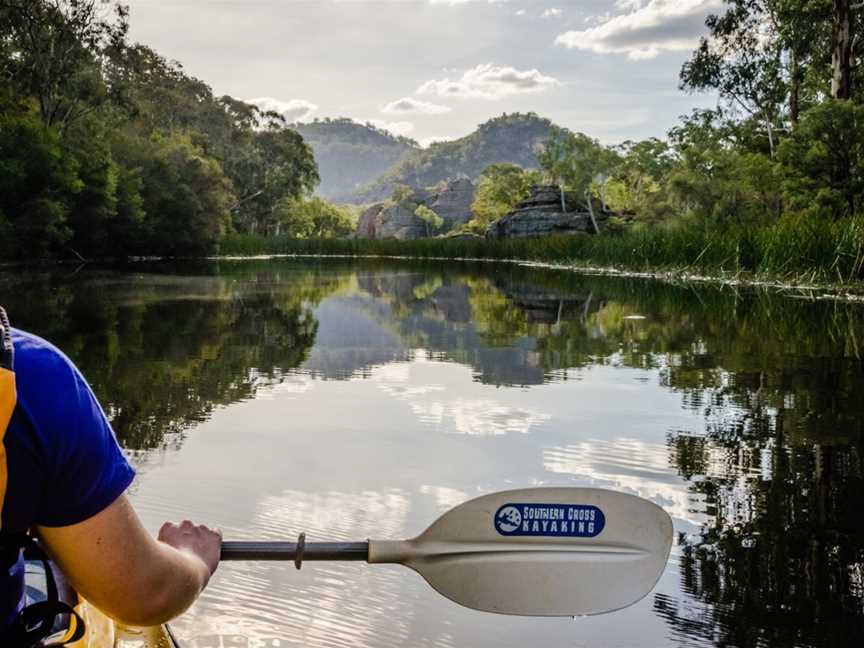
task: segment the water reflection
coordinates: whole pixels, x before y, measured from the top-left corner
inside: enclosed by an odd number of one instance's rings
[[[653,597],[620,614],[571,622],[490,617],[457,609],[402,572],[334,565],[296,574],[277,566],[227,565],[203,601],[177,627],[203,645],[331,645],[662,646],[852,646],[864,642],[864,378],[860,355],[864,307],[794,299],[762,291],[699,288],[499,266],[322,262],[250,262],[171,269],[135,266],[134,272],[86,270],[75,275],[0,273],[0,298],[17,324],[55,341],[83,368],[105,404],[120,438],[141,467],[135,499],[151,526],[174,514],[212,520],[233,537],[285,537],[304,529],[313,536],[346,539],[411,536],[452,505],[481,492],[530,484],[593,485],[631,492],[656,501],[672,513],[680,538],[668,571]]]

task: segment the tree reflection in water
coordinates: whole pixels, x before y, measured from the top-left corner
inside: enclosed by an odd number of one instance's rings
[[[158,447],[166,437],[208,417],[213,408],[252,397],[261,386],[278,383],[297,370],[324,380],[368,376],[373,366],[410,358],[417,348],[436,359],[469,365],[480,382],[504,386],[527,386],[572,379],[593,365],[613,365],[653,370],[663,386],[681,395],[683,407],[703,413],[704,431],[670,433],[667,440],[669,466],[688,482],[692,500],[709,514],[705,526],[679,539],[682,598],[656,595],[654,609],[670,626],[670,642],[690,646],[697,637],[719,646],[864,646],[864,376],[860,354],[864,306],[797,299],[765,291],[692,287],[618,278],[589,277],[513,266],[320,262],[225,263],[190,269],[149,268],[149,274],[88,270],[73,277],[32,273],[0,276],[0,298],[18,324],[54,341],[80,365],[105,404],[124,446],[135,449]]]

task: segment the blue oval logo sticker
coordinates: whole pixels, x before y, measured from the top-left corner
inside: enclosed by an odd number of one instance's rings
[[[500,506],[494,517],[494,526],[498,533],[505,536],[543,536],[593,538],[600,534],[605,526],[605,515],[597,506],[585,505],[525,503],[513,503]]]

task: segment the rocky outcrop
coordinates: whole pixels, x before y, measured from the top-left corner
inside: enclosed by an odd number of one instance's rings
[[[428,201],[423,203],[438,214],[444,221],[443,231],[450,231],[470,221],[472,217],[472,206],[475,196],[475,184],[466,177],[448,182],[440,191],[430,193]]]
[[[356,233],[356,238],[365,239],[370,239],[375,238],[375,233],[380,227],[380,216],[385,206],[382,202],[371,206],[362,212],[359,218]]]
[[[486,237],[491,239],[514,238],[536,238],[557,234],[565,234],[596,233],[585,201],[572,193],[566,192],[562,203],[561,192],[556,186],[533,186],[530,198],[516,206],[514,210],[490,225],[486,232]],[[610,214],[595,208],[595,218],[600,229]]]
[[[375,204],[364,211],[359,218],[356,237],[362,239],[387,239],[410,240],[429,237],[429,233],[426,224],[415,215],[416,208],[421,205],[428,207],[444,220],[443,227],[435,234],[446,233],[466,223],[472,218],[471,207],[474,199],[475,189],[474,185],[467,177],[448,182],[437,189],[415,189],[410,196],[395,204],[391,201]]]
[[[425,237],[427,232],[425,223],[414,215],[414,211],[408,205],[380,203],[369,208],[361,214],[358,225],[356,237],[362,239],[385,239],[412,240]]]

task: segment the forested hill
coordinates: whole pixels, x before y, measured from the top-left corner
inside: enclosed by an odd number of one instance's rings
[[[463,175],[475,179],[492,163],[511,163],[526,168],[538,168],[537,154],[551,134],[554,126],[550,121],[532,113],[523,114],[515,113],[491,119],[480,125],[476,131],[458,140],[433,144],[427,149],[418,149],[401,161],[379,178],[352,196],[352,202],[364,203],[377,201],[390,197],[394,184],[403,184],[415,187],[431,186],[447,179]]]
[[[350,197],[360,189],[375,180],[410,153],[420,150],[416,141],[407,138],[396,136],[369,123],[362,124],[347,118],[318,120],[293,126],[311,147],[318,165],[321,181],[316,191],[318,195],[329,199],[340,200]]]

